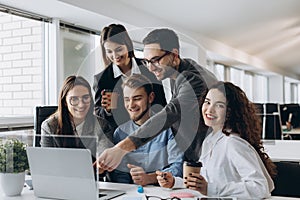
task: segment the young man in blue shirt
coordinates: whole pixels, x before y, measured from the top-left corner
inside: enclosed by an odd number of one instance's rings
[[[122,183],[135,183],[141,185],[156,184],[157,182],[155,171],[160,170],[170,172],[175,176],[182,177],[182,171],[183,153],[177,145],[171,130],[170,128],[163,131],[146,144],[141,146],[134,151],[127,154],[123,159],[119,166],[110,175],[112,181]],[[150,106],[156,96],[153,91],[153,87],[149,79],[142,75],[134,74],[125,80],[123,84],[124,104],[131,120],[119,126],[115,131],[113,138],[115,144],[121,141],[131,134],[149,119],[152,114]]]

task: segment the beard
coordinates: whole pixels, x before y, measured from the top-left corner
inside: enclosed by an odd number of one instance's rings
[[[137,120],[138,122],[141,118],[142,120],[142,116],[143,118],[145,114],[149,111],[150,107],[149,103],[148,105],[147,103],[147,108],[140,114],[139,115],[134,117],[135,116],[131,117],[132,120],[136,122]]]

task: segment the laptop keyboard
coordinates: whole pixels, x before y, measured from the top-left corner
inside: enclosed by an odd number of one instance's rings
[[[99,198],[106,196],[108,195],[99,193]]]

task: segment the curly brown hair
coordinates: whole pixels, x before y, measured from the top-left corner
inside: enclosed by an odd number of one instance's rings
[[[240,137],[244,139],[252,145],[259,155],[270,175],[273,179],[276,175],[276,167],[269,157],[264,151],[264,148],[261,141],[261,135],[262,129],[260,123],[261,123],[255,106],[252,102],[249,101],[245,93],[242,89],[235,85],[229,82],[224,82],[220,81],[215,84],[205,91],[202,96],[200,102],[202,106],[209,89],[217,89],[225,95],[227,103],[227,110],[224,125],[222,131],[227,136],[232,133],[236,133],[240,135]]]

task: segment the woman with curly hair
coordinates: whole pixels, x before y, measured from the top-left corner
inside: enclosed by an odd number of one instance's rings
[[[232,196],[243,199],[257,199],[269,197],[271,192],[274,188],[274,184],[271,177],[276,175],[275,166],[265,152],[261,142],[261,130],[259,118],[256,114],[255,106],[250,102],[243,91],[238,87],[228,82],[218,82],[205,92],[201,99],[202,111],[202,119],[206,126],[210,127],[210,132],[203,142],[202,150],[200,160],[203,165],[200,174],[195,173],[191,173],[189,177],[182,179],[178,177],[173,177],[170,173],[163,176],[161,172],[157,172],[157,177],[159,182],[162,187],[175,187],[182,186],[184,181],[188,188],[199,191],[201,193],[208,196]]]

